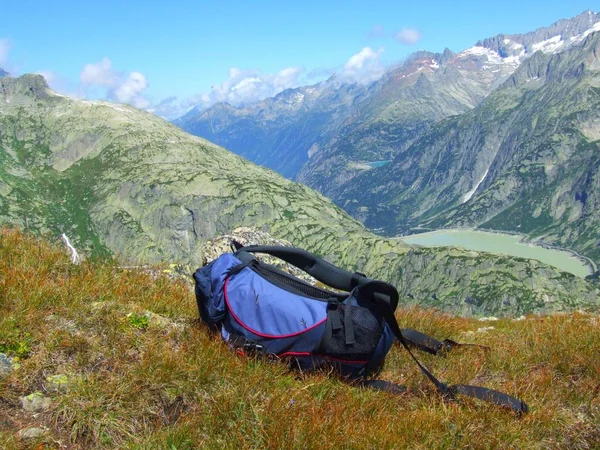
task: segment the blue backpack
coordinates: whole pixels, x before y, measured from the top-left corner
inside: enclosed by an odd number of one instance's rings
[[[403,345],[423,372],[446,398],[453,398],[457,393],[470,396],[511,408],[519,413],[528,412],[528,406],[518,399],[494,390],[476,386],[458,385],[449,386],[437,379],[412,353],[411,346],[432,354],[440,354],[462,345],[447,339],[441,342],[416,330],[399,328],[394,314],[399,298],[396,288],[388,283],[371,279],[360,273],[349,273],[302,249],[277,246],[244,246],[234,241],[232,246],[233,253],[226,253],[194,273],[196,298],[201,320],[216,331],[220,331],[222,338],[243,353],[257,353],[280,359],[287,359],[304,372],[332,366],[346,379],[359,384],[396,393],[404,392],[407,388],[385,381],[366,378],[380,370],[395,339]],[[252,253],[265,253],[278,258],[302,270],[336,291],[316,287],[284,271],[256,259]]]

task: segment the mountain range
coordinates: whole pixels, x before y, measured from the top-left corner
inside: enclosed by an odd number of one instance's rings
[[[371,229],[386,235],[413,233],[420,230],[453,227],[476,227],[522,233],[531,239],[574,249],[600,262],[600,226],[597,214],[599,190],[598,165],[598,141],[600,134],[598,111],[600,14],[589,11],[526,34],[498,35],[481,41],[457,54],[447,49],[441,54],[418,52],[387,72],[381,79],[367,86],[339,84],[334,78],[313,86],[292,89],[256,104],[241,107],[219,104],[205,111],[194,110],[174,123],[194,134],[206,136],[257,163],[265,165],[322,192]],[[315,127],[307,126],[316,112],[330,111]],[[294,107],[283,108],[283,99],[295,99]],[[218,126],[210,128],[210,119],[218,115]],[[314,93],[308,102],[305,92]]]
[[[210,239],[242,226],[256,228],[314,252],[350,270],[356,270],[396,283],[406,304],[433,306],[467,315],[472,314],[518,315],[530,312],[544,312],[598,306],[598,288],[591,283],[536,261],[447,248],[431,249],[411,247],[396,239],[387,239],[374,235],[319,193],[254,164],[203,139],[189,135],[173,125],[153,115],[125,105],[69,98],[52,92],[40,75],[25,75],[18,78],[0,78],[0,224],[14,226],[55,239],[65,232],[77,248],[94,257],[110,256],[121,263],[184,263],[193,267],[203,263],[204,244]]]

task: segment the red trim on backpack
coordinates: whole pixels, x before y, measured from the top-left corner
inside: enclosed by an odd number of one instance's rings
[[[292,357],[297,356],[311,356],[313,355],[309,352],[285,352],[278,355],[280,357],[284,357],[288,356]]]
[[[297,336],[307,332],[319,326],[325,322],[327,318],[324,319],[310,327],[298,332],[293,333],[284,335],[272,335],[261,333],[249,327],[241,321],[237,315],[232,311],[228,298],[227,290],[229,279],[229,277],[226,277],[223,289],[225,301],[227,305],[229,311],[233,317],[243,328],[252,333],[260,337],[277,339],[282,338],[288,338]]]

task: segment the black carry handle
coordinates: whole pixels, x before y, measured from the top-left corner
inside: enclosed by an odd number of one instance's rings
[[[302,270],[321,282],[335,289],[349,292],[357,286],[365,284],[372,280],[360,273],[352,273],[344,270],[328,262],[305,250],[299,248],[279,246],[265,246],[255,245],[239,247],[239,244],[234,241],[233,244],[237,250],[236,255],[242,256],[241,260],[244,262],[242,252],[255,253],[265,253],[271,255],[289,263]]]

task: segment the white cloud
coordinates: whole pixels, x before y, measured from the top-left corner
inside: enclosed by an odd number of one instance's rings
[[[376,51],[369,47],[365,47],[361,51],[350,57],[348,61],[344,65],[341,70],[340,76],[341,80],[348,82],[355,82],[365,84],[375,81],[381,77],[385,73],[386,69],[381,59],[384,49],[380,48]]]
[[[98,86],[110,88],[114,88],[119,82],[122,75],[120,74],[112,68],[112,63],[110,59],[105,56],[102,60],[96,63],[86,64],[80,74],[80,81],[83,87]]]
[[[185,103],[199,105],[202,107],[209,107],[218,102],[226,102],[236,106],[248,103],[256,102],[275,95],[286,89],[294,87],[298,85],[298,78],[303,69],[299,67],[288,67],[275,74],[262,74],[256,70],[246,70],[235,68],[230,68],[228,79],[221,83],[212,87],[211,91],[191,98]]]
[[[147,89],[148,85],[147,80],[145,75],[139,72],[131,72],[123,82],[119,83],[113,91],[109,93],[109,97],[113,98],[119,102],[123,103],[127,103],[141,109],[149,108],[152,103],[141,94]]]
[[[401,31],[395,34],[395,39],[404,44],[413,45],[420,41],[421,37],[421,33],[417,30],[412,28],[403,28]]]
[[[149,111],[167,118],[179,117],[193,107],[202,110],[210,107],[219,102],[226,102],[235,106],[257,102],[269,97],[273,97],[283,90],[298,86],[300,76],[303,71],[302,67],[288,67],[275,74],[262,74],[256,70],[245,70],[237,68],[230,68],[227,80],[212,87],[209,92],[190,97],[178,103],[175,98],[169,98],[152,107]],[[351,57],[342,67],[327,69],[319,69],[308,74],[307,78],[317,78],[328,77],[336,73],[338,74],[338,80],[342,82],[367,84],[378,79],[385,73],[386,68],[381,59],[384,49],[374,50],[367,46]]]
[[[80,74],[80,82],[81,90],[88,95],[90,90],[94,90],[101,88],[104,92],[105,98],[122,103],[127,103],[135,107],[142,109],[150,108],[152,104],[143,94],[147,88],[148,84],[146,76],[142,73],[135,71],[128,74],[113,69],[111,60],[105,56],[101,61],[94,63],[86,64]]]

